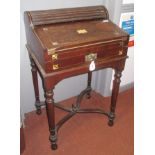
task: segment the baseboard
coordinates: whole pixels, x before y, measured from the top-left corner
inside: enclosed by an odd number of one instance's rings
[[[122,92],[129,89],[134,87],[134,82],[121,86],[120,87],[119,92]]]
[[[22,125],[20,128],[20,154],[22,154],[25,149],[25,143],[24,130]]]

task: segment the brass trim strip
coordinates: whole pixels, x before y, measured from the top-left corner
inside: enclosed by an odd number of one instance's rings
[[[48,53],[48,55],[54,54],[55,52],[66,51],[67,50],[71,50],[83,47],[88,47],[94,45],[98,45],[104,43],[109,43],[119,41],[124,41],[122,39],[118,39],[116,40],[104,41],[91,44],[83,45],[69,48],[62,49],[50,48],[52,49],[47,49]]]
[[[64,70],[62,71],[47,73],[45,72],[43,68],[40,64],[36,58],[36,57],[28,45],[26,43],[26,47],[29,53],[32,57],[39,70],[39,72],[40,72],[42,77],[45,78],[53,76],[55,76],[60,75],[63,71],[64,73]],[[104,63],[108,62],[119,61],[125,59],[129,58],[127,57],[129,56],[121,56],[123,57],[118,57],[108,60],[110,59],[105,60]],[[66,69],[65,72],[70,72],[76,69],[74,68],[68,68],[70,69]],[[81,65],[83,66],[78,67],[78,70],[84,67],[86,65]],[[100,61],[99,63],[101,63]]]
[[[48,55],[55,54],[56,50],[56,48],[50,48],[52,49],[47,49]]]
[[[89,32],[85,29],[78,29],[77,32],[79,34],[85,34]]]

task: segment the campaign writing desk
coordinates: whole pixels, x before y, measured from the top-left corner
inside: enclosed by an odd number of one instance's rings
[[[41,106],[45,104],[47,113],[50,135],[51,146],[53,150],[57,149],[57,133],[60,128],[66,121],[77,113],[97,113],[106,115],[109,119],[108,125],[112,127],[115,116],[115,110],[121,75],[124,68],[127,55],[127,48],[129,37],[129,35],[109,20],[107,9],[103,6],[95,6],[93,7],[87,7],[64,9],[37,11],[28,11],[24,13],[25,26],[26,30],[27,45],[26,46],[28,50],[31,63],[34,89],[35,93],[37,114],[41,114]],[[110,112],[105,112],[100,109],[80,109],[80,102],[85,94],[90,99],[92,71],[103,69],[104,68],[111,68],[115,70],[111,100]],[[53,89],[57,83],[66,78],[82,74],[88,73],[88,84],[86,89],[79,94],[76,103],[72,104],[72,107],[66,108],[59,104],[55,104],[53,98]],[[39,96],[37,73],[38,72],[42,79],[45,96],[45,103],[40,101]],[[57,123],[55,121],[55,114],[54,109],[55,107],[67,111],[68,113],[64,118]]]

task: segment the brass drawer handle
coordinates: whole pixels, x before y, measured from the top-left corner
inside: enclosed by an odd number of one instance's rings
[[[90,62],[96,60],[97,58],[97,53],[91,53],[85,56],[85,60],[86,62]]]

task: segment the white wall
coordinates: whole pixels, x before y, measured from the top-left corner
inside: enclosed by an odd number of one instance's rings
[[[120,86],[121,87],[124,89],[124,87],[128,86],[127,87],[129,86],[127,85],[133,85],[134,81],[134,47],[129,47],[128,50],[128,54],[126,54],[130,57],[126,60],[125,68],[122,73],[121,81]],[[111,89],[112,91],[112,87],[114,76],[114,71],[113,71],[111,83]],[[121,91],[121,88],[120,89]]]
[[[135,3],[134,2],[134,0],[123,0],[123,4]]]
[[[126,60],[125,68],[123,72],[122,71],[122,75],[120,87],[124,87],[130,84],[131,85],[133,85],[134,81],[134,47],[129,47],[128,50],[128,54],[126,54],[130,57]],[[128,13],[124,13],[121,15],[120,24],[119,24],[121,28],[121,25],[123,19],[129,20],[127,19],[131,16],[129,15],[134,15],[134,13],[132,12]],[[134,38],[134,36],[132,36],[131,35],[130,40],[133,40]],[[111,90],[112,88],[113,78],[115,77],[113,77],[111,83]],[[113,76],[114,76],[114,70],[113,72]],[[123,16],[124,15],[126,16]]]
[[[103,0],[75,0],[71,1],[67,0],[21,0],[21,12],[23,12],[25,10],[30,10],[47,9],[64,8],[69,7],[73,7],[88,6],[99,5],[103,4]]]
[[[121,83],[120,87],[121,85],[122,87],[126,85],[130,84],[134,82],[134,47],[130,47],[128,50],[128,55],[129,57],[126,61],[125,68],[122,74]]]
[[[20,63],[20,72],[21,78],[20,76],[21,90],[20,98],[21,106],[21,114],[34,110],[34,99],[35,101],[32,81],[30,67],[27,51],[25,47],[26,40],[25,35],[25,30],[23,20],[23,12],[27,10],[49,9],[59,8],[72,7],[88,6],[95,5],[101,5],[103,4],[103,0],[76,0],[72,1],[60,0],[53,1],[55,0],[21,0],[21,11],[20,9],[21,19],[20,23],[21,25],[21,40],[20,55],[21,59]],[[81,90],[82,90],[86,87],[87,79],[86,75],[83,75],[71,78],[61,81],[56,87],[54,91],[55,94],[54,98],[56,102],[79,94]],[[44,99],[41,80],[39,79],[41,97],[42,101]],[[95,77],[94,75],[93,82]]]

